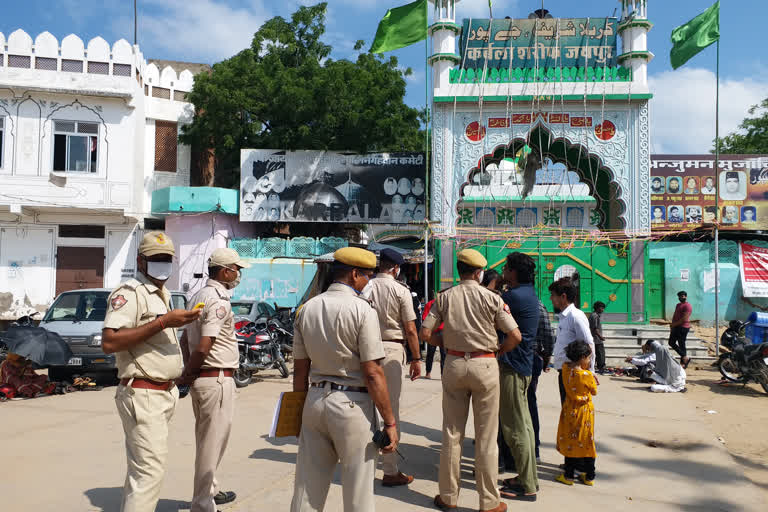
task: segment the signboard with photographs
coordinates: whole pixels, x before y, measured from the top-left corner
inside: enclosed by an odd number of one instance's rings
[[[319,151],[301,151],[291,152],[265,149],[241,151],[240,220],[261,222],[322,222],[403,224],[411,222],[423,222],[426,218],[426,162],[424,153],[407,152],[359,154]]]
[[[754,155],[722,155],[717,172],[714,168],[714,155],[651,155],[651,227],[656,230],[689,229],[712,224],[719,219],[721,229],[740,230],[757,230],[768,229],[768,156]]]

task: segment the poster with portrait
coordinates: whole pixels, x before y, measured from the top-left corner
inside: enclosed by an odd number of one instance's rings
[[[424,153],[409,152],[360,154],[320,151],[299,151],[293,152],[263,149],[241,150],[240,220],[258,222],[325,222],[406,224],[412,222],[423,222],[426,218],[426,162]]]
[[[715,171],[715,155],[651,155],[651,228],[655,230],[683,230],[712,225],[718,220],[721,229],[732,230],[757,230],[768,229],[768,155],[722,155]]]

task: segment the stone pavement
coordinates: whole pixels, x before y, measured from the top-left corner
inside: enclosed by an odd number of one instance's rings
[[[616,511],[717,511],[740,512],[767,510],[759,489],[745,479],[741,468],[718,441],[690,400],[683,394],[658,395],[647,392],[646,387],[625,378],[602,377],[596,402],[598,454],[596,487],[591,488],[578,484],[569,488],[553,481],[562,460],[553,445],[560,408],[555,371],[541,376],[539,395],[543,445],[539,470],[541,488],[538,503],[508,503],[511,510],[531,509],[552,510],[565,505],[569,511],[607,510]],[[98,391],[0,404],[0,459],[4,469],[0,484],[4,512],[34,510],[63,512],[118,511],[124,469],[123,434],[113,403],[114,387]],[[295,439],[266,439],[278,392],[291,390],[290,379],[280,379],[267,373],[263,382],[255,382],[240,392],[232,439],[218,477],[224,488],[238,492],[238,501],[220,508],[224,512],[287,511],[292,493],[297,446]],[[400,450],[407,459],[401,467],[417,479],[409,488],[384,488],[376,481],[377,510],[435,511],[431,503],[437,489],[441,420],[441,381],[424,379],[405,385],[402,416],[403,439]],[[168,471],[158,512],[188,510],[192,489],[194,450],[193,418],[190,399],[185,397],[177,411],[172,430]],[[463,485],[458,512],[476,510],[478,500],[472,476],[472,424],[470,420],[464,445]],[[338,472],[329,494],[326,511],[342,511]]]

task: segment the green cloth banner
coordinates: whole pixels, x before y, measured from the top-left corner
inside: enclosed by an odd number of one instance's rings
[[[388,10],[386,14],[379,24],[375,38],[370,51],[374,53],[381,53],[405,47],[425,39],[427,35],[427,0],[418,0],[409,4]]]
[[[718,41],[720,37],[719,24],[720,2],[718,0],[715,4],[689,22],[674,29],[671,35],[673,46],[670,52],[670,58],[673,69],[677,69],[705,48]]]

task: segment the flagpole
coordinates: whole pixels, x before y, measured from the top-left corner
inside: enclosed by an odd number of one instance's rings
[[[718,358],[720,354],[719,333],[719,221],[720,216],[719,197],[719,36],[716,42],[716,110],[715,129],[716,133],[715,142],[715,176],[716,196],[717,214],[715,228],[715,312],[716,355]]]
[[[429,35],[428,8],[429,2],[425,2],[425,20],[427,37],[425,39],[425,104],[426,108],[425,131],[426,175],[425,198],[425,221],[424,244],[425,251],[424,262],[424,302],[429,302],[429,296],[428,292],[429,288],[428,282],[429,278],[428,255],[429,216],[430,214],[430,161],[429,157],[430,153],[429,139],[430,117],[429,88],[429,74],[430,69],[429,64]]]

